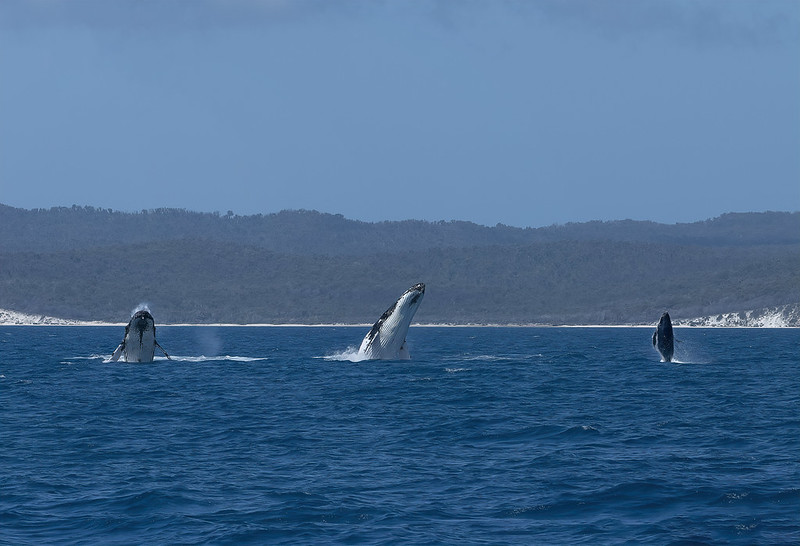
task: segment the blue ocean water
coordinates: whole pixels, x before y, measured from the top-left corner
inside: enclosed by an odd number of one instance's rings
[[[174,359],[142,364],[105,362],[122,337],[122,327],[0,327],[0,541],[4,544],[390,543],[415,544],[799,544],[800,528],[800,329],[676,329],[676,363],[662,363],[651,345],[649,328],[412,328],[408,336],[412,361],[354,363],[338,356],[359,345],[366,327],[158,327],[158,340]]]

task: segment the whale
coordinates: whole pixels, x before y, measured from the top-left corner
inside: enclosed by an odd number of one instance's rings
[[[422,301],[425,291],[425,283],[418,283],[411,287],[402,294],[393,305],[386,310],[375,323],[362,341],[358,353],[359,358],[365,359],[388,360],[405,360],[411,358],[407,347],[406,338],[411,322]]]
[[[659,321],[656,331],[653,333],[652,340],[653,345],[660,354],[664,362],[671,362],[674,354],[674,338],[672,325],[669,313],[664,311]]]
[[[148,310],[139,310],[134,313],[126,327],[123,340],[114,351],[111,357],[111,361],[118,361],[121,357],[127,362],[152,362],[154,358],[155,347],[159,348],[169,360],[169,356],[156,340],[156,331],[153,317]]]

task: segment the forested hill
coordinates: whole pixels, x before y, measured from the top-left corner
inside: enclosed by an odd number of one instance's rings
[[[536,228],[520,228],[501,225],[487,227],[464,221],[430,222],[413,220],[373,223],[349,220],[342,216],[309,211],[285,211],[273,214],[244,216],[192,212],[175,209],[161,209],[130,213],[85,207],[26,210],[0,205],[0,251],[50,251],[187,239],[202,239],[253,246],[281,253],[316,255],[361,255],[440,248],[456,248],[566,241],[606,241],[729,246],[800,243],[800,212],[731,213],[706,221],[671,225],[631,220],[577,223]]]
[[[487,227],[465,222],[357,222],[335,215],[301,211],[246,217],[164,210],[131,214],[79,207],[29,211],[0,205],[0,309],[82,320],[125,321],[136,304],[149,302],[158,322],[305,323],[371,323],[407,288],[418,281],[427,283],[426,297],[415,319],[420,322],[586,324],[650,323],[668,309],[675,320],[800,303],[800,213],[732,213],[704,222],[669,225],[635,221],[595,222],[538,228]]]

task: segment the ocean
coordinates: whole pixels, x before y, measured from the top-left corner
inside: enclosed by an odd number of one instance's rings
[[[661,363],[647,328],[470,328],[412,327],[408,336],[411,361],[348,361],[367,327],[213,327],[157,326],[158,341],[172,357],[145,364],[106,361],[124,334],[123,327],[7,327],[0,330],[0,544],[599,544],[799,544],[800,535],[800,329],[676,329],[676,362]]]

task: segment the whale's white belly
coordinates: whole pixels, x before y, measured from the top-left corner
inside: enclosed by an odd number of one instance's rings
[[[148,329],[140,333],[137,331],[132,331],[129,335],[125,342],[124,354],[126,362],[152,362],[154,358],[155,342],[155,334],[154,329]]]

